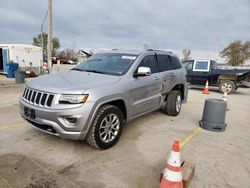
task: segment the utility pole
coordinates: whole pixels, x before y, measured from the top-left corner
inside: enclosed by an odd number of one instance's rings
[[[48,37],[47,52],[47,60],[50,74],[52,71],[52,0],[48,0]]]

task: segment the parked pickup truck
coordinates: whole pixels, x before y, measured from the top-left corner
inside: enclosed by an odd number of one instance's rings
[[[97,53],[90,57],[84,62],[78,65],[73,69],[55,74],[51,74],[33,79],[28,82],[20,99],[20,114],[25,119],[34,127],[44,132],[64,138],[76,140],[85,140],[92,146],[96,148],[105,149],[112,147],[118,140],[122,132],[123,125],[131,120],[150,112],[161,109],[168,115],[177,116],[181,110],[182,103],[186,102],[188,89],[186,81],[186,71],[181,65],[178,57],[170,52],[150,50],[146,51],[127,51],[116,50],[108,52]]]
[[[248,80],[249,82],[250,74],[250,70],[244,69],[219,69],[218,70],[216,61],[204,59],[202,60],[198,59],[200,60],[189,60],[184,62],[184,67],[186,68],[187,72],[187,82],[188,82],[192,85],[197,85],[204,86],[206,82],[207,79],[208,80],[210,86],[218,86],[220,92],[222,93],[226,92],[230,94],[235,92],[239,86],[243,86]]]

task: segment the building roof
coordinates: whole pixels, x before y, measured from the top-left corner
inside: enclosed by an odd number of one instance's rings
[[[38,50],[42,50],[42,48],[37,46],[25,44],[0,44],[0,48],[6,47],[11,48],[29,48]]]

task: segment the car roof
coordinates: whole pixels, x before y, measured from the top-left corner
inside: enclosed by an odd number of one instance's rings
[[[198,59],[195,58],[193,59],[189,59],[185,61],[217,61],[213,59],[200,58],[196,58]]]
[[[173,53],[168,51],[158,50],[148,49],[150,50],[126,50],[114,49],[112,50],[107,50],[97,52],[99,53],[118,53],[125,54],[138,55],[149,52],[157,52],[155,53],[159,52],[157,53],[161,52],[159,53],[165,53],[169,55],[173,55]]]

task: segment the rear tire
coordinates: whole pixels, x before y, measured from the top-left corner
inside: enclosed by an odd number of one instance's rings
[[[180,111],[181,111],[182,101],[181,92],[178,90],[172,90],[168,95],[167,99],[167,103],[163,110],[166,114],[173,116],[175,116],[179,115]]]
[[[236,82],[234,82],[230,80],[221,80],[219,86],[219,91],[222,93],[227,92],[227,94],[230,94],[235,92],[237,87],[235,83]]]
[[[86,140],[88,144],[97,149],[107,149],[113,146],[117,143],[122,132],[123,120],[123,115],[120,109],[115,106],[111,105],[104,105],[99,109],[91,127],[87,135]]]

